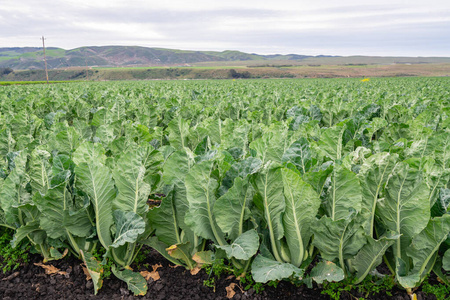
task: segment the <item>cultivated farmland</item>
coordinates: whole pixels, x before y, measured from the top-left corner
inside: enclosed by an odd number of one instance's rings
[[[355,285],[381,275],[373,270],[381,264],[391,272],[397,286],[411,296],[431,273],[444,286],[449,283],[446,272],[450,270],[450,214],[450,78],[380,78],[367,80],[358,79],[116,82],[68,83],[54,85],[8,86],[0,88],[0,224],[13,235],[12,247],[27,244],[47,262],[72,255],[84,263],[93,283],[92,293],[101,292],[105,267],[125,283],[134,295],[145,295],[150,281],[132,267],[142,247],[155,249],[172,264],[180,265],[194,273],[201,267],[221,266],[238,276],[245,273],[255,283],[275,283],[282,280],[309,287],[328,282],[350,282]]]

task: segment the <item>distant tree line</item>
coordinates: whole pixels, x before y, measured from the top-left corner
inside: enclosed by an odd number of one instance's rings
[[[250,72],[246,71],[242,72],[238,72],[234,69],[230,69],[229,72],[229,78],[234,78],[232,79],[241,78],[251,78],[251,76]]]
[[[13,72],[14,70],[12,68],[6,67],[8,68],[0,68],[0,75],[7,75]]]

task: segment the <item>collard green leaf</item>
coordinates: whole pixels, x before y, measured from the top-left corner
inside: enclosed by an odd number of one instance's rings
[[[106,159],[104,147],[99,143],[84,142],[77,148],[73,154],[72,161],[77,165],[85,163],[92,164],[90,163],[105,164]]]
[[[367,238],[367,244],[365,244],[355,257],[353,264],[357,272],[356,276],[357,280],[355,283],[356,284],[360,283],[368,274],[368,273],[381,264],[382,258],[386,251],[390,246],[394,244],[395,240],[400,237],[397,235],[387,237],[383,237],[378,240],[376,240],[369,236]]]
[[[289,249],[291,261],[293,265],[298,267],[301,265],[311,234],[311,224],[317,214],[320,204],[320,198],[310,185],[304,182],[298,174],[291,170],[285,168],[281,169],[286,207],[283,217],[284,233]]]
[[[280,280],[288,278],[292,276],[296,277],[300,279],[303,275],[303,270],[298,268],[291,264],[279,262],[265,257],[259,254],[254,260],[251,267],[253,279],[257,282],[265,283],[269,281]]]
[[[219,246],[216,247],[225,251],[229,259],[233,257],[237,259],[245,260],[249,260],[253,255],[255,255],[258,250],[259,246],[259,237],[257,231],[252,229],[252,230],[247,231],[235,239],[231,245]]]
[[[361,218],[355,218],[351,215],[348,219],[341,219],[334,221],[329,217],[324,216],[311,227],[314,235],[313,245],[318,248],[322,257],[326,260],[331,261],[338,260],[341,268],[345,270],[345,259],[350,259],[363,247],[366,242],[366,240],[362,226]]]
[[[302,137],[291,145],[285,152],[282,157],[282,162],[287,163],[292,163],[299,170],[302,175],[307,172],[316,164],[317,160],[313,156],[312,150],[310,148],[308,141]]]
[[[174,119],[168,124],[168,128],[167,128],[170,145],[178,150],[182,150],[183,148],[188,146],[189,128],[189,123],[181,117],[179,117]]]
[[[27,156],[27,151],[23,151],[13,153],[14,155],[10,156],[10,168],[12,171],[4,181],[0,193],[0,206],[5,214],[5,218],[7,223],[14,227],[22,225],[23,221],[20,221],[19,212],[17,208],[19,206],[30,201],[31,196],[26,187],[29,181],[29,176],[26,172]]]
[[[192,245],[188,242],[184,242],[184,243],[173,245],[172,245],[164,250],[172,257],[178,260],[183,261],[188,268],[189,269],[193,269],[195,265],[195,263],[192,258],[191,253],[192,249]]]
[[[31,154],[30,167],[29,173],[31,181],[30,183],[33,190],[33,192],[38,192],[42,194],[46,193],[49,186],[52,170],[49,160],[51,155],[47,151],[43,150],[39,150],[35,149]]]
[[[319,169],[312,171],[306,172],[308,173],[303,174],[303,180],[311,185],[317,193],[318,195],[322,195],[324,189],[325,183],[328,177],[332,172],[334,167],[332,161],[323,164]]]
[[[185,223],[193,230],[195,234],[204,238],[212,240],[217,244],[221,245],[225,245],[224,237],[219,227],[217,226],[213,212],[214,205],[216,201],[215,193],[218,186],[217,182],[211,175],[214,163],[213,161],[204,161],[195,165],[186,176],[185,181],[187,195],[187,199],[189,204],[189,208],[185,216]]]
[[[155,230],[155,234],[158,238],[158,239],[166,244],[166,247],[170,245],[182,243],[181,242],[179,223],[176,212],[177,208],[175,206],[175,193],[173,185],[169,190],[166,191],[166,197],[162,201],[160,206],[149,210],[147,214],[147,218],[151,226]]]
[[[87,270],[92,279],[94,287],[94,294],[96,295],[101,288],[103,284],[103,280],[101,276],[103,272],[103,268],[100,263],[91,253],[83,251],[80,251]]]
[[[241,179],[245,179],[247,175],[253,174],[259,171],[262,166],[262,161],[257,158],[249,157],[241,161],[234,163],[226,173],[219,190],[220,195],[225,194],[233,185],[236,177],[240,177]]]
[[[343,135],[346,127],[341,125],[337,125],[330,128],[325,129],[322,133],[320,139],[317,144],[319,148],[323,153],[326,156],[333,160],[337,160],[343,158]]]
[[[140,274],[127,269],[125,269],[121,271],[117,269],[115,265],[113,265],[111,271],[112,269],[113,274],[119,279],[127,283],[127,286],[130,291],[132,291],[135,296],[144,296],[147,292],[148,286],[146,281],[142,275]]]
[[[110,228],[113,224],[112,207],[112,203],[115,196],[115,190],[114,185],[110,171],[108,167],[99,164],[93,163],[88,164],[83,162],[76,166],[75,171],[77,178],[77,182],[82,190],[87,193],[92,204],[95,212],[97,234],[100,241],[105,248],[108,248],[112,243]]]
[[[450,249],[448,250],[444,253],[444,255],[442,261],[443,269],[447,271],[450,271]]]
[[[230,239],[233,240],[243,233],[244,227],[244,222],[249,219],[251,213],[249,207],[254,194],[254,190],[247,179],[241,179],[240,177],[236,177],[234,181],[234,185],[221,197],[214,203],[213,213],[216,219],[217,224],[223,232],[227,234]]]
[[[428,198],[431,206],[433,206],[438,200],[440,188],[445,188],[450,180],[450,169],[443,169],[436,165],[432,165],[434,166],[425,167],[425,180],[430,190],[429,196]]]
[[[186,175],[195,163],[194,157],[193,157],[192,153],[184,149],[185,150],[176,151],[171,154],[167,159],[163,167],[163,179],[164,183],[170,185],[174,184],[177,180],[183,182]]]
[[[27,223],[27,224],[17,228],[14,234],[13,239],[11,242],[12,247],[14,248],[26,237],[30,234],[38,231],[42,231],[39,224],[39,220],[35,220],[33,221]]]
[[[344,279],[345,275],[343,270],[331,261],[321,261],[312,269],[310,275],[314,281],[315,281],[319,284],[323,284],[323,281],[334,282],[338,282]]]
[[[345,219],[350,215],[352,210],[359,212],[361,208],[362,197],[360,184],[358,179],[354,173],[340,166],[335,166],[331,175],[331,184],[327,191],[326,201],[324,206],[328,216],[333,220]]]
[[[282,127],[277,131],[265,131],[262,137],[259,138],[250,143],[249,147],[255,150],[257,154],[257,158],[261,160],[264,164],[270,161],[281,163],[283,154],[285,152],[286,144],[286,132]]]
[[[129,212],[130,211],[142,216],[146,213],[148,209],[147,202],[150,191],[150,185],[144,181],[144,177],[146,169],[137,152],[132,150],[120,157],[112,174],[118,191],[117,195],[113,202],[113,209]]]
[[[401,237],[394,244],[394,257],[401,258],[405,261],[405,252],[413,237],[424,229],[427,225],[430,218],[430,204],[428,198],[429,190],[422,177],[422,172],[411,167],[405,163],[398,163],[388,179],[385,190],[385,197],[377,203],[376,213],[383,223],[385,229],[401,234]]]
[[[264,212],[264,218],[267,224],[269,232],[269,236],[274,256],[277,261],[282,262],[282,260],[279,252],[280,248],[279,241],[284,235],[284,230],[282,220],[282,214],[284,211],[286,206],[283,191],[283,180],[281,170],[279,167],[272,168],[269,165],[264,171],[257,174],[252,178],[254,187],[258,192],[262,199],[262,204]]]
[[[114,210],[114,219],[116,227],[116,231],[115,238],[113,242],[110,246],[116,248],[125,244],[126,243],[135,243],[139,235],[145,231],[145,222],[142,217],[132,211],[125,212],[120,210]]]
[[[151,247],[157,251],[166,259],[176,265],[182,265],[182,261],[179,260],[174,258],[175,257],[170,256],[166,249],[167,248],[167,244],[158,240],[159,239],[155,236],[154,236],[149,239],[141,240],[140,243]]]
[[[408,275],[409,279],[404,283],[400,283],[406,287],[416,287],[426,275],[427,268],[429,268],[429,263],[434,264],[435,255],[439,249],[440,245],[446,240],[450,230],[450,215],[445,215],[442,217],[438,217],[431,220],[423,231],[414,237],[410,246],[406,250],[407,255],[411,258],[413,262],[412,266],[413,266]],[[418,279],[417,278],[421,279],[413,284],[411,282]],[[406,280],[403,277],[402,280]]]
[[[367,159],[361,167],[358,178],[360,180],[362,196],[362,203],[361,214],[365,216],[366,220],[364,227],[367,235],[372,237],[374,230],[374,226],[376,207],[380,193],[383,191],[389,175],[390,175],[395,165],[399,155],[387,153],[377,153]]]
[[[6,128],[1,130],[0,131],[0,153],[4,158],[9,153],[14,151],[14,149],[16,142],[11,133],[11,132],[10,128]]]
[[[81,137],[74,127],[69,127],[65,130],[61,131],[55,135],[55,145],[53,150],[58,150],[59,153],[67,154],[70,155],[80,144]]]

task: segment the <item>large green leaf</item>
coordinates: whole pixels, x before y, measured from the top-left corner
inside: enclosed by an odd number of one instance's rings
[[[182,150],[183,148],[188,146],[189,127],[189,123],[181,117],[179,117],[174,119],[168,124],[168,128],[167,128],[170,145],[178,150]]]
[[[334,282],[338,282],[344,279],[345,275],[343,270],[331,261],[321,261],[312,269],[310,275],[314,281],[315,281],[319,284],[323,284],[323,281]]]
[[[163,167],[163,181],[169,185],[174,184],[177,180],[183,182],[186,175],[193,166],[195,161],[192,153],[184,149],[182,150],[173,152],[167,159]]]
[[[398,158],[398,155],[387,153],[378,153],[366,159],[359,172],[358,177],[360,181],[362,194],[362,204],[361,213],[366,219],[364,227],[367,235],[372,237],[374,230],[374,226],[376,207],[380,193],[382,192],[389,176],[393,169]]]
[[[195,263],[192,258],[191,254],[192,246],[190,242],[184,242],[184,243],[172,245],[164,250],[172,257],[176,259],[184,262],[188,269],[193,269],[195,265]]]
[[[160,241],[164,242],[167,246],[175,244],[181,243],[179,223],[176,212],[177,208],[175,205],[175,191],[173,187],[166,191],[166,197],[162,201],[160,206],[149,210],[147,214],[147,218],[151,226],[155,230],[155,234]]]
[[[282,220],[282,214],[284,211],[286,206],[283,191],[283,181],[281,169],[277,167],[272,168],[269,166],[262,172],[257,174],[252,178],[254,187],[258,192],[261,197],[264,214],[264,218],[269,231],[269,235],[273,253],[277,261],[283,262],[279,252],[280,252],[279,240],[284,236],[284,230]]]
[[[0,205],[5,214],[5,218],[7,223],[14,227],[18,227],[24,224],[21,214],[16,208],[22,204],[30,202],[30,198],[31,196],[26,187],[29,181],[29,176],[26,172],[27,156],[27,151],[21,151],[14,153],[14,157],[10,161],[10,168],[13,168],[11,172],[4,181],[1,189],[0,190]]]
[[[258,172],[262,166],[262,161],[257,158],[249,157],[241,161],[234,163],[226,173],[219,190],[221,196],[227,192],[233,185],[236,177],[239,177],[244,180],[246,176]]]
[[[224,237],[222,232],[216,223],[213,210],[216,199],[215,195],[218,184],[216,180],[210,176],[213,170],[214,162],[212,161],[204,161],[195,165],[186,176],[185,181],[187,195],[187,199],[189,204],[189,208],[185,216],[185,223],[193,230],[195,234],[204,238],[209,239],[220,245],[225,245]]]
[[[250,143],[249,147],[255,150],[259,159],[264,163],[271,161],[281,163],[283,154],[285,152],[286,144],[286,130],[282,131],[268,131],[264,132],[263,136],[257,139]],[[282,130],[282,128],[279,129]]]
[[[151,247],[157,251],[166,259],[176,265],[182,265],[182,261],[179,260],[174,258],[175,257],[170,256],[166,249],[168,247],[166,243],[159,241],[157,237],[155,236],[154,236],[148,239],[142,240],[141,239],[140,243]],[[193,263],[192,259],[190,262]]]
[[[113,209],[125,211],[130,211],[142,216],[146,213],[148,209],[147,202],[150,191],[150,185],[144,181],[144,177],[146,169],[136,150],[131,150],[120,157],[112,173],[118,192],[116,197],[113,202]]]
[[[411,167],[405,163],[398,163],[390,176],[385,189],[385,197],[380,200],[377,205],[376,213],[384,225],[385,229],[402,235],[394,244],[394,257],[405,259],[405,252],[410,243],[412,238],[426,227],[430,218],[430,204],[428,198],[429,190],[426,184],[422,178],[422,172]]]
[[[77,182],[82,190],[87,193],[94,208],[96,221],[95,220],[98,237],[103,246],[107,249],[112,243],[110,228],[113,223],[112,208],[112,204],[115,197],[115,188],[109,168],[98,163],[91,162],[90,164],[82,162],[76,166],[75,171],[77,178]]]
[[[307,172],[316,164],[317,160],[314,158],[307,139],[302,137],[291,145],[285,152],[282,157],[282,162],[287,163],[291,163],[296,166],[297,169],[303,174]]]
[[[233,257],[237,259],[245,260],[249,260],[253,255],[255,255],[258,250],[259,246],[259,238],[258,234],[255,230],[251,229],[251,230],[245,232],[241,235],[235,239],[231,245],[218,246],[216,247],[225,251],[229,259]]]
[[[383,237],[378,240],[376,240],[369,236],[367,238],[367,244],[365,244],[355,257],[354,260],[354,266],[357,272],[356,276],[357,280],[355,283],[356,284],[360,283],[368,274],[368,273],[381,264],[383,256],[388,248],[394,244],[395,240],[399,238],[399,234],[387,237]]]
[[[39,220],[34,220],[20,227],[15,231],[13,239],[11,242],[11,244],[13,248],[17,246],[23,239],[32,233],[37,232],[42,230],[40,227]]]
[[[0,130],[0,153],[4,158],[9,153],[14,151],[14,149],[16,142],[12,136],[10,128],[7,128]]]
[[[119,279],[127,283],[127,286],[130,291],[132,291],[135,296],[143,296],[147,293],[147,289],[148,289],[147,283],[143,276],[140,274],[127,269],[125,269],[121,271],[117,269],[115,265],[113,265],[111,271],[112,269],[113,274]]]
[[[319,249],[321,255],[325,260],[332,261],[338,260],[341,268],[345,271],[345,260],[353,257],[363,247],[366,242],[366,240],[362,226],[361,218],[354,218],[353,219],[353,214],[346,219],[341,219],[334,221],[330,217],[324,216],[314,224],[311,228],[314,234],[313,245]]]
[[[126,243],[136,243],[137,239],[140,234],[144,233],[146,225],[142,217],[132,211],[125,212],[120,210],[114,210],[114,219],[116,227],[116,231],[114,241],[110,246],[116,248],[125,244]]]
[[[32,152],[31,156],[29,173],[31,181],[30,183],[33,190],[33,192],[38,192],[42,194],[46,193],[49,187],[50,179],[52,175],[51,173],[52,169],[49,161],[51,154],[44,150],[37,150],[37,149]]]
[[[92,254],[88,252],[80,251],[87,270],[92,279],[94,287],[94,294],[96,295],[101,288],[103,284],[102,274],[103,272],[103,268],[100,263]]]
[[[443,267],[444,270],[449,271],[450,271],[450,249],[448,249],[444,254],[442,261]]]
[[[407,255],[413,260],[412,268],[406,278],[399,277],[400,283],[406,288],[415,288],[430,270],[430,265],[434,264],[435,256],[441,244],[446,240],[450,230],[450,215],[445,215],[442,217],[438,217],[431,220],[423,231],[414,237],[410,246],[406,250]],[[419,281],[413,281],[419,279]]]
[[[68,127],[67,129],[60,132],[55,136],[55,149],[51,149],[54,150],[58,150],[59,153],[71,154],[78,147],[80,143],[80,138],[81,138],[79,134],[75,129],[74,127]]]
[[[244,222],[250,218],[251,211],[250,213],[249,207],[254,194],[254,190],[247,179],[241,179],[240,177],[236,177],[234,181],[234,185],[221,197],[214,203],[213,213],[216,219],[217,224],[223,232],[227,234],[230,239],[233,240],[243,233],[244,229]]]
[[[318,195],[310,185],[304,182],[298,174],[291,170],[282,168],[282,176],[286,206],[283,218],[284,232],[290,253],[291,263],[299,268],[304,257],[305,250],[308,245],[311,234],[311,224],[317,213],[320,206],[320,200]]]
[[[265,257],[259,254],[254,260],[251,267],[253,279],[257,282],[265,283],[269,281],[281,280],[293,276],[299,279],[303,276],[303,270],[298,268],[293,265],[288,263],[284,263],[274,260]]]
[[[331,175],[331,184],[327,191],[326,202],[325,200],[324,206],[328,216],[333,220],[345,219],[350,215],[352,210],[359,212],[361,209],[361,204],[362,200],[360,182],[354,173],[341,166],[336,165]]]
[[[93,162],[101,164],[105,164],[106,159],[104,147],[99,143],[84,142],[77,148],[73,154],[73,162],[77,165],[84,163],[89,163]]]
[[[343,135],[346,127],[341,125],[337,125],[330,128],[325,129],[321,134],[320,139],[317,143],[320,150],[326,156],[333,160],[337,160],[343,158]]]
[[[317,170],[306,172],[308,173],[303,174],[303,180],[311,185],[314,189],[319,195],[322,195],[323,191],[324,190],[326,181],[329,175],[333,170],[334,167],[332,161],[328,161],[330,162],[325,163],[322,165]]]

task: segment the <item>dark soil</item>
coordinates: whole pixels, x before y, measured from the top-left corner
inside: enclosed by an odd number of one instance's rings
[[[258,294],[254,289],[243,290],[236,278],[230,278],[225,276],[216,282],[216,288],[207,287],[203,285],[203,281],[209,278],[203,269],[196,275],[191,275],[189,271],[181,267],[174,267],[155,251],[150,251],[145,261],[139,265],[147,266],[150,272],[153,265],[159,264],[163,265],[157,271],[161,278],[155,282],[151,277],[148,281],[148,294],[143,297],[135,297],[129,292],[125,283],[117,279],[112,274],[110,279],[105,279],[103,287],[95,297],[92,281],[86,281],[80,261],[71,257],[58,261],[47,263],[68,274],[62,275],[46,275],[44,268],[34,265],[42,259],[38,256],[32,256],[30,264],[22,266],[19,270],[0,275],[0,300],[20,299],[107,299],[111,300],[118,299],[174,299],[227,299],[227,293],[226,288],[232,283],[236,284],[234,288],[235,294],[233,299],[312,299],[316,300],[329,299],[329,296],[321,294],[321,289],[315,284],[313,289],[309,289],[304,285],[297,287],[288,282],[280,282],[277,287],[265,286],[264,290]],[[393,296],[389,296],[384,293],[372,295],[364,299],[382,299],[409,300],[404,290],[394,288],[391,292]],[[342,292],[341,299],[354,299],[366,296],[353,291],[351,296],[348,292]],[[419,290],[417,294],[419,299],[437,299],[433,296],[427,296]],[[142,271],[145,267],[141,267]]]

